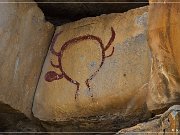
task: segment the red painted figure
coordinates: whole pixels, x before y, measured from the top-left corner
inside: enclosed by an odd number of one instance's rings
[[[63,69],[62,64],[62,57],[65,50],[70,46],[75,45],[75,44],[85,40],[94,40],[98,42],[102,52],[102,60],[100,64],[98,69],[88,78],[87,78],[85,82],[90,92],[90,89],[91,91],[89,81],[93,79],[94,76],[98,73],[104,62],[105,58],[112,56],[112,55],[114,52],[114,46],[110,55],[106,56],[105,53],[108,50],[115,38],[115,32],[113,28],[111,27],[112,36],[111,37],[109,41],[105,47],[103,43],[102,44],[102,40],[98,37],[93,35],[86,35],[77,37],[69,40],[63,44],[59,52],[57,52],[54,50],[54,46],[56,41],[58,37],[62,32],[62,31],[56,34],[53,39],[50,48],[50,50],[52,54],[58,57],[58,65],[53,64],[52,60],[51,63],[51,65],[56,68],[60,68],[59,69],[61,72],[61,74],[58,74],[54,71],[50,71],[46,73],[45,78],[46,81],[51,82],[55,80],[58,80],[64,78],[70,82],[76,85],[77,87],[75,95],[75,99],[77,99],[79,89],[80,85],[80,83],[78,81],[74,80],[67,75]],[[93,94],[91,96],[93,99]]]

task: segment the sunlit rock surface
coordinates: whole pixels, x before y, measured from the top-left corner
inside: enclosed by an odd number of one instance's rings
[[[159,113],[163,111],[168,107],[174,104],[180,104],[180,75],[179,77],[180,69],[180,37],[179,39],[180,33],[180,4],[174,3],[172,2],[178,2],[178,0],[161,0],[157,1],[153,0],[150,2],[162,2],[160,3],[150,3],[149,14],[148,37],[148,43],[151,49],[153,58],[153,62],[152,66],[151,77],[149,84],[149,89],[147,101],[148,109],[156,113]],[[171,2],[173,3],[166,3]]]
[[[114,123],[115,125],[118,118],[119,122],[124,121],[132,122],[136,118],[136,122],[142,119],[149,117],[145,103],[147,91],[147,85],[150,76],[151,60],[151,56],[149,48],[147,44],[147,31],[148,7],[138,8],[140,9],[131,10],[123,14],[112,14],[91,18],[87,18],[60,26],[56,30],[52,43],[45,62],[35,96],[33,107],[34,116],[45,121],[55,121],[89,119],[94,118],[94,121],[104,122],[104,126],[112,127]],[[109,128],[103,130],[109,130]]]
[[[162,135],[163,134],[171,134],[175,135],[180,133],[179,128],[180,130],[180,105],[175,105],[171,107],[166,111],[162,114],[158,115],[153,118],[152,118],[147,121],[136,125],[132,127],[123,129],[118,132],[117,134],[123,134],[128,135],[135,134],[139,135],[154,134]]]
[[[31,111],[33,99],[39,76],[40,76],[41,68],[46,55],[53,32],[53,26],[49,23],[44,21],[44,16],[41,10],[37,6],[36,4],[1,3],[0,6],[0,67],[0,102],[10,105],[13,108],[20,111],[28,116],[31,116]],[[2,108],[0,111],[3,111]]]

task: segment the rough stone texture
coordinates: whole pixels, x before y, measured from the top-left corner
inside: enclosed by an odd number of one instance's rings
[[[179,77],[180,69],[180,46],[179,48],[180,40],[179,36],[180,34],[179,30],[180,28],[180,4],[172,3],[165,3],[168,2],[172,2],[168,0],[160,0],[159,2],[165,2],[160,4],[156,3],[152,3],[150,4],[149,15],[149,28],[148,32],[149,34],[148,38],[149,38],[148,43],[152,51],[153,61],[151,77],[149,84],[149,88],[148,97],[147,101],[148,109],[155,112],[155,113],[159,113],[164,109],[162,108],[167,108],[173,104],[180,104],[180,75]],[[157,2],[157,1],[153,0],[152,2]],[[172,0],[173,3],[176,0]]]
[[[178,133],[176,134],[180,133],[180,105],[175,105],[171,107],[170,107],[167,111],[162,114],[161,118],[161,122],[162,126],[161,125],[161,130],[165,132],[173,132],[174,134]]]
[[[176,132],[180,132],[180,110],[176,111],[172,111],[169,116],[170,126],[171,124],[170,128],[170,131]]]
[[[167,110],[167,111],[160,115],[158,115],[153,118],[152,118],[146,122],[141,123],[129,128],[126,128],[121,130],[116,134],[125,134],[127,135],[136,134],[140,135],[145,134],[143,135],[150,134],[155,134],[155,133],[160,135],[165,134],[171,134],[176,135],[180,133],[179,131],[180,127],[179,128],[180,122],[180,105],[175,105],[171,107]]]
[[[41,70],[48,48],[53,32],[53,26],[49,23],[44,21],[44,16],[40,9],[38,8],[36,4],[20,4],[16,3],[12,4],[5,4],[1,3],[0,6],[0,51],[0,102],[10,105],[13,108],[20,111],[28,116],[31,116],[31,112],[33,99],[35,91],[40,74]],[[0,111],[3,111],[2,108]]]
[[[59,57],[59,61],[62,61],[63,72],[61,74],[60,68],[53,67],[50,63],[51,60],[55,64],[60,66],[56,55],[61,55],[62,53],[54,55],[52,53],[52,47],[47,56],[35,96],[33,107],[34,116],[45,121],[61,121],[70,119],[85,118],[93,119],[96,127],[96,122],[106,120],[105,122],[112,127],[116,120],[121,117],[129,122],[134,120],[133,118],[140,120],[148,117],[145,102],[147,91],[147,84],[150,76],[151,58],[149,49],[147,45],[146,31],[148,14],[147,13],[148,7],[143,8],[135,9],[123,14],[114,14],[104,15],[93,18],[87,18],[58,27],[57,29],[52,43],[55,42],[54,47],[55,51],[59,52],[61,48],[65,48],[65,50],[62,57]],[[96,38],[99,37],[102,41],[104,47],[112,41],[112,43],[105,53],[106,56],[113,55],[105,59],[98,72],[97,70],[102,61],[102,49]],[[90,38],[94,38],[94,40],[89,39],[78,42],[83,36],[88,34],[96,36],[96,37],[89,36]],[[93,73],[98,73],[89,80],[90,90],[88,88],[86,81]],[[71,78],[74,80],[68,82],[68,77],[65,78],[64,71]],[[76,93],[77,89],[77,82],[80,82],[80,87],[78,93]],[[78,39],[67,42],[69,39],[82,36]],[[115,30],[115,37],[113,42],[113,31],[111,27]],[[109,122],[114,118],[114,123]],[[65,45],[71,45],[66,48]],[[58,37],[59,31],[61,33]],[[114,54],[113,52],[113,47],[114,45]],[[103,123],[105,128],[107,126]]]
[[[121,134],[130,135],[134,134],[139,135],[147,135],[148,133],[151,134],[156,134],[154,133],[158,134],[158,132],[161,132],[161,126],[160,117],[156,117],[152,119],[147,122],[140,123],[132,127],[126,128],[121,130],[116,134]]]

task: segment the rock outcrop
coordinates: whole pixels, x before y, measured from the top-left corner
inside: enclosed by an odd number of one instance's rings
[[[179,33],[180,25],[180,4],[172,3],[178,1],[172,0],[160,0],[158,1],[163,3],[151,3],[149,10],[148,43],[152,52],[153,62],[152,67],[151,78],[149,84],[149,88],[148,97],[147,101],[148,109],[155,113],[159,113],[164,111],[170,106],[174,104],[180,104],[180,75],[179,77],[180,69],[180,37],[179,39],[180,31]],[[158,2],[156,0],[152,0],[151,2]],[[165,3],[167,2],[173,2],[171,3]]]
[[[78,21],[62,25],[57,27],[53,38],[52,38],[54,30],[53,25],[45,21],[43,14],[35,3],[15,3],[11,4],[5,3],[0,3],[0,92],[0,130],[3,131],[92,131],[116,131],[123,128],[135,125],[137,126],[121,130],[119,133],[132,132],[178,132],[180,128],[180,113],[178,105],[171,108],[163,114],[155,117],[151,118],[154,114],[160,114],[172,105],[176,104],[180,104],[180,40],[179,36],[180,22],[180,4],[170,3],[172,1],[166,0],[151,0],[149,11],[147,7],[131,10],[125,13],[116,13],[104,15],[96,17],[82,19]],[[136,125],[136,124],[146,120],[149,121]],[[154,2],[165,2],[163,3],[152,3]]]
[[[95,116],[95,122],[102,118],[101,122],[108,119],[109,125],[115,123],[120,117],[125,121],[133,121],[135,117],[137,121],[148,117],[147,109],[145,104],[147,91],[147,84],[149,80],[151,63],[151,57],[149,48],[147,44],[147,38],[146,33],[147,31],[148,7],[136,9],[123,14],[114,14],[104,15],[97,17],[84,19],[57,27],[53,40],[44,65],[36,93],[33,108],[34,116],[45,121],[59,121],[82,118],[87,119]]]
[[[180,133],[180,105],[175,105],[171,107],[167,110],[167,111],[160,115],[158,115],[146,122],[141,123],[129,128],[126,128],[121,130],[116,134],[126,134],[124,135],[131,134],[135,134],[139,135],[146,134],[159,134],[157,135],[166,134],[171,134],[175,135]]]
[[[0,6],[0,67],[0,102],[4,104],[8,104],[8,105],[16,110],[20,111],[30,118],[31,114],[31,109],[35,91],[41,71],[41,70],[54,30],[52,25],[44,20],[44,16],[42,12],[35,3],[30,4],[16,3],[1,3]],[[3,111],[1,106],[0,111]]]
[[[133,127],[123,129],[117,134],[133,134],[131,133],[140,134],[145,134],[149,133],[150,134],[154,133],[159,134],[179,134],[180,128],[180,105],[176,105],[171,107],[167,110],[168,107],[175,104],[180,104],[180,75],[179,77],[180,69],[179,67],[180,63],[180,45],[179,47],[180,41],[179,34],[180,24],[180,5],[173,2],[180,2],[176,0],[150,0],[149,14],[148,37],[148,43],[151,49],[153,60],[152,68],[151,72],[151,76],[148,88],[147,104],[149,110],[156,114],[164,113],[149,120],[147,122],[141,123]],[[165,112],[163,111],[168,110]]]

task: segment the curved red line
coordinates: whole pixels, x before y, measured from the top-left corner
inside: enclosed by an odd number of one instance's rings
[[[55,65],[52,61],[50,61],[52,66],[56,68],[59,68],[59,65]]]
[[[55,43],[56,42],[58,37],[62,32],[62,31],[56,34],[55,35],[51,42],[50,47],[50,49],[51,53],[57,56],[59,55],[59,53],[55,51],[54,47]]]
[[[113,55],[114,51],[114,46],[113,49],[110,55],[104,57],[106,58],[111,57]]]
[[[106,57],[105,54],[105,52],[111,45],[115,38],[115,32],[113,28],[111,27],[112,36],[111,37],[108,43],[104,49],[104,44],[103,44],[101,39],[99,37],[92,35],[86,35],[77,37],[70,40],[69,40],[63,44],[59,52],[57,52],[54,50],[54,46],[58,36],[62,33],[62,31],[55,35],[52,41],[50,49],[51,53],[59,57],[58,58],[59,65],[55,65],[51,60],[51,65],[56,68],[59,68],[62,73],[61,75],[57,75],[57,78],[51,78],[54,80],[58,80],[64,77],[66,78],[66,80],[76,85],[77,87],[75,97],[75,99],[77,99],[80,83],[75,80],[74,80],[67,75],[63,69],[62,65],[62,61],[61,61],[63,54],[63,53],[67,48],[69,46],[84,40],[94,40],[98,42],[101,48],[102,52],[102,59],[101,64],[100,64],[98,69],[88,78],[85,82],[90,92],[90,86],[89,81],[93,79],[93,78],[99,71],[103,64]],[[114,46],[113,49],[112,53],[108,56],[107,57],[111,57],[114,52]],[[48,75],[52,76],[56,73],[49,73],[51,72],[50,70]],[[93,97],[93,94],[92,95]]]
[[[111,45],[115,38],[115,32],[112,26],[111,29],[112,35],[109,41],[104,50],[106,51]]]
[[[98,41],[102,49],[104,48],[102,41],[100,38],[93,35],[83,35],[85,36],[80,36],[72,39],[64,43],[62,47],[61,48],[61,52],[63,52],[68,46],[79,42],[85,40],[94,40]]]

